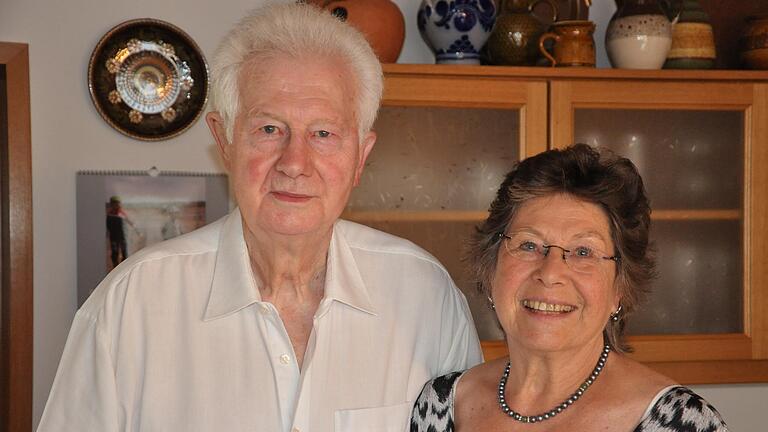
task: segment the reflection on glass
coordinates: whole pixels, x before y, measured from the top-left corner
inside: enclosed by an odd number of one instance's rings
[[[575,113],[575,141],[608,148],[629,158],[638,166],[653,207],[652,237],[656,245],[659,278],[653,283],[647,304],[630,320],[628,331],[632,334],[675,334],[740,332],[743,328],[743,261],[741,244],[743,177],[743,113],[739,111],[577,109]]]
[[[349,208],[356,211],[369,210],[486,210],[504,176],[517,159],[519,128],[518,112],[508,110],[431,108],[382,108],[374,129],[378,135],[377,143],[367,163],[360,186],[354,190],[350,200]]]
[[[366,165],[360,185],[353,192],[344,217],[411,240],[438,258],[467,297],[481,339],[501,339],[502,335],[484,297],[479,295],[468,277],[462,259],[465,242],[477,224],[481,222],[504,176],[519,158],[519,110],[407,107],[384,107],[374,128],[378,135],[377,143]]]
[[[740,237],[741,221],[721,221],[654,221],[652,228],[652,239],[657,249],[658,279],[653,282],[647,302],[635,316],[630,319],[628,330],[630,334],[699,333],[728,333],[743,331],[742,258]]]
[[[608,148],[623,156],[630,158],[639,168],[654,209],[693,209],[738,208],[741,204],[743,169],[743,114],[739,111],[687,111],[592,109],[577,109],[575,113],[575,141]]]

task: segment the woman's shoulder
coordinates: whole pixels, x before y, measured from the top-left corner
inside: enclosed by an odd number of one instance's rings
[[[459,371],[446,374],[435,378],[427,382],[424,386],[413,408],[411,417],[410,432],[428,431],[451,432],[454,430],[453,414],[453,403],[455,396],[455,386],[458,380],[465,371]]]
[[[648,432],[661,431],[668,432],[682,431],[701,432],[705,431],[718,432],[728,432],[727,426],[716,409],[704,399],[689,388],[678,385],[663,388],[652,401],[641,421],[634,432]]]

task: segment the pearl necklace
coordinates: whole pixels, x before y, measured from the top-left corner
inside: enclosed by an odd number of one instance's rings
[[[597,363],[589,376],[570,397],[552,409],[542,414],[531,416],[525,416],[512,410],[507,404],[505,398],[505,389],[510,370],[510,362],[508,362],[499,383],[498,399],[501,410],[510,417],[518,421],[525,423],[534,423],[543,421],[552,418],[563,411],[577,401],[594,382],[601,372],[605,365],[608,355],[611,350],[610,345],[606,344],[603,349]]]

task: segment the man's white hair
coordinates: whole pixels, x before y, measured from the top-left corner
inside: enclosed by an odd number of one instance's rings
[[[370,130],[375,120],[382,95],[383,81],[381,66],[375,54],[362,34],[351,26],[342,22],[328,12],[308,4],[286,3],[273,3],[254,10],[237,24],[225,37],[214,56],[212,64],[212,81],[211,102],[214,110],[219,112],[225,125],[228,141],[232,142],[235,119],[241,109],[239,97],[239,78],[242,67],[246,62],[267,63],[272,59],[285,56],[299,59],[311,55],[337,60],[354,76],[356,92],[355,114],[358,121],[358,132],[360,137]]]

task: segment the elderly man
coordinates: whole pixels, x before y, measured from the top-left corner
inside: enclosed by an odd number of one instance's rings
[[[361,34],[318,9],[304,5],[274,5],[257,11],[230,31],[214,60],[213,111],[206,118],[231,178],[239,209],[212,225],[136,253],[109,275],[77,314],[39,431],[404,431],[413,401],[427,379],[447,372],[464,369],[482,361],[477,338],[465,300],[443,267],[431,256],[409,242],[366,227],[338,219],[374,145],[375,134],[370,131],[379,103],[382,85],[381,67]]]

